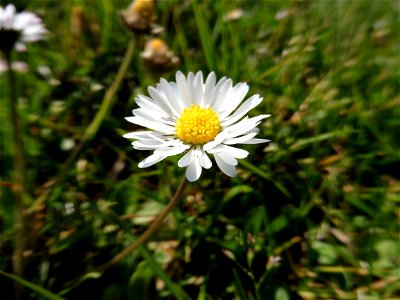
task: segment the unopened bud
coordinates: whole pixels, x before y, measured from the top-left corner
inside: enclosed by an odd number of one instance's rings
[[[179,62],[179,57],[175,56],[168,46],[163,40],[158,38],[154,38],[147,41],[145,46],[145,50],[141,53],[141,57],[148,66],[155,68],[162,68],[167,69],[177,65]]]

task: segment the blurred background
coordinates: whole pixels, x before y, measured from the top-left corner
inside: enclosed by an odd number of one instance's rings
[[[14,61],[20,61],[23,67],[15,70],[18,99],[17,104],[26,161],[27,184],[25,188],[29,196],[21,207],[14,200],[13,134],[8,97],[10,90],[3,63],[0,74],[0,271],[1,299],[208,299],[396,299],[400,297],[399,194],[400,48],[399,1],[145,1],[135,6],[124,0],[68,1],[22,1],[13,1],[18,11],[31,11],[40,16],[49,32],[48,39],[28,46],[27,52],[14,52]],[[185,171],[177,166],[178,156],[146,169],[138,169],[137,164],[151,152],[133,150],[124,133],[140,129],[124,120],[136,106],[134,96],[147,93],[147,86],[156,84],[161,76],[173,82],[176,70],[212,72],[250,85],[249,95],[259,93],[265,101],[249,114],[273,114],[260,127],[260,137],[272,140],[267,144],[244,146],[252,154],[240,162],[238,176],[230,179],[214,167],[204,172],[197,182],[189,184],[179,205],[145,245],[120,262],[102,271],[93,271],[132,243],[168,203]],[[12,257],[21,250],[23,269],[19,277],[8,278],[14,271]],[[16,247],[15,238],[22,210],[24,249]],[[13,286],[21,277],[23,289]]]

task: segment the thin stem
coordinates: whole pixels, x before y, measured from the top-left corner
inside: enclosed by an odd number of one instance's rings
[[[24,262],[23,253],[25,249],[25,229],[26,229],[24,212],[25,208],[24,201],[30,198],[26,194],[27,178],[26,174],[25,159],[23,151],[23,142],[21,134],[20,122],[17,110],[17,97],[15,75],[12,67],[11,52],[4,52],[7,64],[8,72],[7,70],[9,89],[9,102],[11,119],[13,134],[13,141],[14,153],[13,157],[14,163],[14,178],[13,189],[15,200],[15,231],[14,250],[12,259],[13,263],[14,274],[23,278],[24,268]],[[16,298],[20,298],[21,290],[20,286],[18,284],[15,289]]]
[[[161,212],[153,222],[147,229],[138,239],[125,249],[115,256],[108,262],[100,267],[96,268],[96,271],[101,271],[117,263],[126,257],[131,253],[139,246],[144,243],[161,224],[163,221],[178,203],[180,199],[187,184],[187,180],[185,176],[184,176],[177,190],[165,209]]]
[[[146,241],[152,234],[160,225],[177,204],[181,198],[185,188],[187,184],[187,180],[184,175],[175,193],[171,199],[167,206],[157,217],[153,222],[142,235],[129,246],[118,254],[114,256],[111,260],[104,264],[90,271],[90,273],[95,272],[101,272],[117,263],[126,257]],[[77,286],[86,275],[87,274],[81,274],[72,280],[66,283],[65,286]]]
[[[50,188],[60,181],[64,175],[66,170],[70,167],[86,144],[89,141],[95,136],[103,121],[111,110],[116,100],[115,95],[119,89],[122,82],[128,70],[130,64],[134,55],[135,41],[133,38],[129,43],[123,60],[120,66],[117,74],[113,82],[106,92],[103,98],[100,108],[88,126],[81,139],[78,145],[71,153],[64,164],[61,171],[52,179],[45,183],[42,188],[46,189]]]
[[[68,158],[64,166],[64,169],[67,169],[72,163],[78,155],[85,144],[93,138],[96,134],[101,124],[110,111],[116,100],[115,95],[119,88],[125,76],[131,61],[133,57],[134,49],[134,43],[132,39],[129,44],[127,50],[125,54],[124,59],[112,84],[106,92],[99,110],[87,128],[79,144],[71,154]]]

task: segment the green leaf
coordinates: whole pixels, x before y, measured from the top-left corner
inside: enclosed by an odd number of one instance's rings
[[[290,298],[289,294],[287,290],[283,288],[277,288],[277,290],[275,292],[275,300],[290,300]]]
[[[313,249],[318,252],[318,262],[323,265],[331,265],[337,262],[338,254],[334,246],[330,244],[323,242],[319,241],[315,241],[312,245]]]
[[[170,278],[164,271],[157,262],[153,256],[147,249],[145,246],[141,245],[140,248],[141,253],[148,263],[150,265],[157,276],[164,281],[164,282],[176,299],[181,300],[189,300],[191,299],[181,287],[177,284],[173,282]]]
[[[127,293],[129,299],[149,299],[149,287],[152,279],[154,275],[154,272],[151,267],[148,261],[141,261],[138,265],[129,280],[128,289]]]
[[[254,189],[250,186],[246,185],[237,185],[239,186],[235,186],[229,190],[226,194],[224,198],[225,201],[229,201],[230,200],[236,196],[243,193],[243,194],[252,192],[253,190]]]
[[[279,216],[272,221],[270,227],[271,227],[271,231],[274,233],[278,232],[282,230],[288,226],[288,220],[286,216],[284,215],[280,215],[282,216]]]
[[[39,295],[47,299],[56,300],[65,299],[54,293],[42,287],[32,283],[22,278],[15,275],[0,271],[0,274],[10,279],[35,292]]]

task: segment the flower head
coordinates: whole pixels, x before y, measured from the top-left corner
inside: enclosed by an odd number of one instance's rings
[[[178,162],[178,167],[187,167],[186,176],[189,181],[195,181],[201,176],[202,168],[209,169],[212,165],[209,154],[214,156],[216,163],[223,173],[232,177],[236,175],[237,159],[245,158],[249,153],[242,149],[231,146],[237,144],[255,144],[267,142],[270,140],[255,138],[259,131],[257,127],[262,120],[270,116],[265,114],[250,118],[246,115],[249,111],[261,103],[262,97],[256,94],[243,101],[249,89],[247,83],[239,83],[233,86],[232,80],[224,77],[217,82],[214,72],[210,73],[204,82],[202,72],[191,73],[186,77],[180,72],[176,73],[176,82],[169,82],[162,78],[156,87],[149,86],[148,90],[150,97],[139,95],[136,99],[139,108],[133,110],[133,116],[125,118],[130,122],[150,129],[150,131],[141,131],[128,133],[123,136],[137,140],[132,143],[134,149],[143,150],[153,150],[153,154],[138,164],[141,169],[153,165],[167,157],[184,153]]]
[[[30,12],[26,12],[16,13],[15,5],[9,4],[4,8],[0,6],[0,36],[1,44],[0,49],[5,52],[11,51],[15,46],[17,50],[23,51],[26,50],[25,42],[26,43],[32,42],[44,39],[47,33],[47,32],[40,18],[36,15]]]

